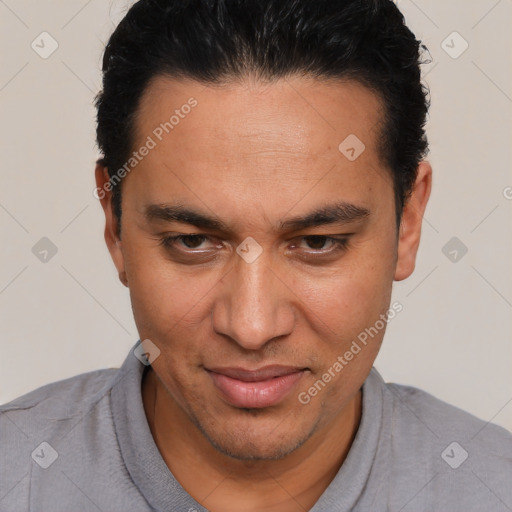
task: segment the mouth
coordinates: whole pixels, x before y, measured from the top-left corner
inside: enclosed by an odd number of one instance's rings
[[[276,405],[283,401],[297,385],[307,369],[285,366],[273,365],[254,370],[250,370],[242,368],[205,368],[212,380],[215,387],[220,393],[221,397],[231,405],[240,408],[264,408]]]

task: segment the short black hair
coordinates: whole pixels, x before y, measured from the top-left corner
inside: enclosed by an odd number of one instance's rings
[[[300,75],[321,79],[347,79],[357,81],[377,94],[384,106],[379,149],[382,160],[392,172],[398,225],[403,207],[413,187],[417,174],[417,166],[429,150],[424,128],[429,105],[428,91],[421,81],[422,45],[407,27],[403,16],[392,0],[140,0],[132,6],[110,37],[103,56],[103,89],[96,98],[97,116],[97,143],[103,156],[99,161],[108,167],[110,179],[128,160],[133,150],[135,121],[139,102],[150,81],[158,76],[193,79],[206,84],[221,84],[252,74],[265,81]],[[113,212],[121,226],[121,183],[113,188]]]

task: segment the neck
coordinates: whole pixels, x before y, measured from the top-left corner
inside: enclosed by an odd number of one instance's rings
[[[311,508],[332,481],[346,457],[358,428],[362,410],[360,389],[352,398],[347,405],[333,421],[315,432],[307,442],[286,457],[278,460],[238,460],[219,452],[190,420],[186,413],[176,404],[152,369],[148,367],[142,381],[142,395],[145,412],[152,435],[163,458],[172,473],[186,491],[198,502],[212,512],[250,511],[302,512]]]

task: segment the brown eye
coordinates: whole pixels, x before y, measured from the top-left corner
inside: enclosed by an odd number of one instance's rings
[[[181,241],[187,248],[192,249],[196,249],[206,237],[203,235],[182,235],[179,237]]]
[[[325,236],[314,235],[310,236],[304,237],[304,240],[306,240],[308,245],[311,249],[319,250],[323,249],[325,244],[329,239],[329,238]]]
[[[314,254],[317,251],[319,255],[332,253],[345,249],[348,243],[348,238],[338,238],[322,235],[311,235],[302,237],[302,240],[308,247],[301,247],[300,245],[296,246],[300,248],[310,249],[310,253]]]
[[[344,255],[349,245],[350,238],[354,233],[350,233],[336,237],[324,235],[310,235],[299,237],[298,242],[293,242],[287,254],[293,254],[300,259],[310,264],[319,264],[331,262]]]
[[[202,235],[194,233],[184,234],[178,235],[171,235],[163,237],[160,241],[160,244],[169,250],[179,251],[192,254],[199,253],[211,252],[212,249],[218,249],[222,247],[214,240],[210,240],[209,235]]]

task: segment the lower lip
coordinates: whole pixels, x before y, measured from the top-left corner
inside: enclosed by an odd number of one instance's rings
[[[282,401],[292,390],[296,385],[302,376],[303,372],[302,371],[262,381],[250,382],[243,381],[236,379],[214,372],[208,372],[212,379],[214,384],[221,394],[224,399],[233,406],[241,408],[263,408],[276,405]]]

